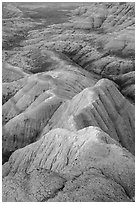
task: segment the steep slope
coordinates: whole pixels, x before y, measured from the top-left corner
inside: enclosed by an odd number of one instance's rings
[[[3,161],[7,160],[10,154],[17,149],[23,147],[28,144],[34,141],[38,138],[40,133],[47,123],[53,114],[60,105],[63,102],[71,99],[77,94],[87,87],[94,86],[97,80],[94,75],[90,74],[76,65],[74,66],[72,62],[65,59],[60,59],[59,55],[55,55],[55,53],[46,51],[49,56],[49,60],[51,61],[50,66],[47,66],[47,69],[51,69],[51,71],[44,72],[28,76],[25,80],[25,85],[12,97],[5,103],[2,108],[3,124],[3,155],[4,159]]]
[[[133,72],[129,72],[125,74],[117,76],[109,76],[109,80],[110,79],[117,83],[121,88],[121,93],[126,96],[129,98],[127,99],[131,98],[133,103],[135,96],[135,71],[131,71]]]
[[[32,75],[27,75],[26,83],[24,87],[12,98],[8,102],[4,104],[3,109],[3,119],[6,118],[6,123],[10,119],[22,112],[28,107],[43,93],[49,90],[59,97],[63,99],[70,99],[82,90],[87,87],[92,86],[95,84],[98,79],[98,77],[89,73],[77,66],[70,60],[69,60],[65,57],[64,59],[60,58],[65,56],[49,51],[45,51],[46,54],[48,58],[48,61],[50,61],[50,64],[46,64],[48,65],[43,68],[48,72],[43,72],[38,74]],[[20,111],[16,111],[14,107],[13,100],[17,107],[15,108],[20,109]]]
[[[3,66],[2,73],[2,82],[11,82],[16,81],[25,77],[29,75],[28,74],[24,72],[18,67],[13,66],[5,62],[4,61],[2,68]]]
[[[127,151],[121,148],[118,143],[98,128],[94,127],[89,127],[77,132],[73,132],[62,129],[51,130],[49,133],[45,135],[38,141],[22,149],[17,150],[13,153],[8,162],[3,165],[3,201],[29,201],[76,201],[130,201],[134,195],[134,157]]]
[[[134,159],[135,149],[135,4],[126,2],[115,3],[107,2],[102,3],[94,2],[68,4],[52,2],[52,9],[50,3],[16,3],[3,2],[3,31],[2,104],[2,155],[3,169],[2,196],[3,202],[127,202],[135,202],[135,163]]]
[[[27,80],[25,79],[27,78],[25,78],[15,81],[7,83],[3,83],[2,86],[2,104],[6,103],[9,99],[15,95],[22,87],[23,89],[23,86],[25,86]]]
[[[13,66],[5,62],[3,63],[2,72],[2,104],[4,104],[6,102],[20,90],[26,84],[28,76],[29,76],[29,74],[25,72],[18,67]]]
[[[3,109],[6,116],[11,118],[3,127],[3,162],[5,162],[11,153],[17,149],[22,147],[27,144],[31,143],[41,136],[46,133],[51,129],[60,127],[66,129],[75,131],[89,126],[98,126],[104,131],[134,154],[135,149],[134,145],[135,141],[135,125],[134,106],[127,101],[118,90],[115,84],[107,79],[102,79],[92,88],[85,89],[80,93],[74,97],[70,100],[65,102],[61,105],[63,100],[53,93],[46,90],[44,94],[40,95],[30,106],[30,92],[29,95],[29,100],[27,103],[27,100],[17,102],[14,106],[10,106],[13,99],[4,104]],[[24,92],[18,93],[15,95],[14,100],[22,93],[24,98]],[[12,110],[9,109],[7,105],[8,103]],[[18,104],[20,104],[20,109],[18,109]],[[26,111],[22,112],[26,106]],[[27,108],[27,104],[29,102],[29,107]],[[35,84],[34,80],[31,84]],[[38,94],[38,90],[35,92],[33,92]],[[33,91],[32,87],[28,86],[32,89],[30,90]],[[32,94],[32,100],[34,97]],[[44,88],[45,90],[45,83]]]
[[[115,84],[111,81],[107,79],[101,79],[96,83],[94,87],[89,88],[85,89],[80,93],[74,97],[72,100],[62,104],[49,121],[49,122],[43,131],[45,133],[54,128],[58,128],[58,127],[67,129],[75,131],[89,126],[97,126],[99,127],[117,141],[119,142],[131,152],[134,154],[135,129],[135,114],[134,105],[128,102],[122,94],[118,90]],[[60,120],[57,119],[60,118]]]

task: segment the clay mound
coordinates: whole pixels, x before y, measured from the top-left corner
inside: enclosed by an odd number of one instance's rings
[[[48,94],[47,93],[46,99],[42,101],[39,105],[37,105],[31,109],[20,114],[12,119],[4,126],[3,127],[3,140],[2,138],[3,143],[2,145],[3,163],[8,160],[8,159],[12,152],[13,152],[17,149],[25,146],[37,140],[38,139],[41,132],[53,114],[60,105],[62,103],[61,99],[60,99],[54,95]]]
[[[4,104],[2,109],[3,119],[3,124],[4,124],[14,117],[21,113],[27,109],[28,109],[30,105],[40,103],[47,95],[47,91],[52,93],[63,100],[70,99],[87,87],[93,86],[96,82],[98,77],[94,75],[89,73],[81,68],[81,67],[74,65],[74,64],[71,60],[67,60],[66,56],[63,60],[63,55],[56,54],[56,53],[47,51],[46,53],[51,56],[50,59],[52,63],[52,67],[48,66],[50,67],[52,71],[44,72],[32,75],[27,77],[25,85],[9,100]],[[56,66],[55,64],[56,61]]]
[[[114,3],[91,3],[89,2],[72,11],[65,23],[53,24],[47,27],[42,19],[37,19],[28,18],[24,13],[28,10],[23,6],[20,13],[19,4],[13,3],[3,3],[3,67],[2,71],[3,83],[2,91],[3,103],[2,111],[3,127],[2,136],[3,188],[2,192],[3,202],[125,202],[135,202],[135,163],[134,159],[135,149],[135,48],[135,4],[126,2]],[[33,6],[31,12],[34,13]]]
[[[17,149],[23,147],[28,144],[35,141],[39,137],[42,130],[48,123],[53,114],[63,101],[69,100],[73,98],[77,94],[87,87],[93,86],[96,81],[92,76],[79,68],[73,66],[67,65],[65,70],[59,69],[61,70],[56,70],[41,74],[34,75],[30,77],[28,77],[25,86],[21,89],[11,98],[4,104],[2,108],[3,120],[3,162],[7,161],[10,154]]]
[[[132,201],[134,194],[134,156],[124,149],[114,140],[112,138],[97,127],[90,127],[74,132],[63,129],[58,129],[50,131],[49,133],[45,135],[38,141],[14,152],[7,163],[3,164],[3,201],[65,201],[92,201],[107,201]]]
[[[15,81],[16,81],[27,76],[28,76],[28,74],[24,72],[18,67],[13,66],[7,63],[3,63],[2,74],[2,82],[6,82],[9,83]]]
[[[134,101],[135,103],[135,71],[131,72],[129,72],[125,74],[117,76],[113,77],[115,76],[109,76],[109,79],[113,80],[115,82],[119,85],[121,89],[121,93],[126,96],[129,98],[127,99],[131,98],[133,103]]]
[[[48,84],[46,83],[40,83],[36,80],[30,80],[30,82],[28,78],[27,83],[24,87],[17,92],[12,98],[3,105],[3,119],[6,123],[7,122],[11,119],[17,115],[18,115],[27,109],[31,103],[33,103],[36,99],[38,97],[44,92],[48,90]]]
[[[93,88],[88,88],[84,90],[69,101],[64,102],[61,106],[61,104],[65,99],[58,97],[61,95],[57,95],[57,91],[54,92],[49,90],[49,86],[47,86],[47,90],[43,91],[46,87],[46,82],[42,86],[38,86],[37,90],[32,88],[32,85],[35,85],[34,76],[33,79],[28,87],[29,87],[30,93],[25,96],[22,88],[14,97],[14,101],[18,102],[11,104],[13,98],[3,105],[3,124],[7,118],[7,122],[3,127],[3,162],[7,161],[10,154],[17,149],[22,147],[33,142],[43,134],[47,133],[51,129],[59,127],[74,131],[90,126],[98,126],[104,131],[134,154],[134,134],[135,136],[134,129],[135,129],[134,106],[127,101],[118,90],[115,84],[107,79],[103,79],[98,82]],[[38,89],[40,91],[39,96],[34,100],[36,93],[38,96]],[[44,75],[38,78],[44,79]],[[59,92],[61,90],[59,85]],[[23,89],[27,91],[26,87]]]
[[[3,81],[2,88],[2,104],[6,103],[9,99],[13,97],[19,90],[24,87],[27,81],[27,77],[28,79],[29,74],[24,72],[18,67],[12,66],[12,65],[5,62],[4,61],[2,68],[2,83]]]
[[[25,86],[27,80],[26,76],[25,78],[19,79],[19,80],[7,83],[2,83],[2,104],[6,103],[9,99],[13,97],[22,87],[23,89],[23,86]]]
[[[77,94],[87,87],[93,86],[96,82],[98,80],[98,76],[91,74],[84,70],[80,67],[74,64],[71,60],[67,59],[64,55],[58,54],[54,52],[49,51],[45,51],[46,53],[49,57],[52,65],[47,67],[52,70],[49,71],[31,75],[26,74],[27,76],[25,85],[13,96],[9,101],[3,105],[2,114],[3,112],[3,123],[7,122],[14,117],[19,114],[26,110],[32,104],[36,101],[40,103],[41,101],[41,97],[42,97],[44,101],[43,95],[47,95],[48,90],[52,93],[64,100],[69,99],[70,99]],[[16,68],[17,71],[22,73],[22,71]]]
[[[47,125],[43,131],[45,133],[54,128],[58,128],[58,127],[67,129],[75,131],[89,126],[97,126],[99,127],[117,141],[119,142],[131,152],[134,154],[135,147],[134,146],[135,134],[134,129],[135,131],[135,115],[134,106],[127,100],[125,98],[119,91],[116,86],[113,82],[107,79],[102,79],[97,82],[95,86],[84,90],[73,98],[72,100],[64,103],[59,108],[52,117]],[[60,120],[57,119],[60,118]]]

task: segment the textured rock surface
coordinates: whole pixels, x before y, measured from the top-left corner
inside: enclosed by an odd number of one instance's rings
[[[28,74],[22,71],[19,67],[15,67],[7,63],[3,63],[2,76],[2,82],[11,82],[16,81],[23,78],[27,76]]]
[[[25,85],[17,94],[4,104],[3,109],[3,119],[6,118],[6,123],[10,119],[14,117],[25,110],[29,106],[38,98],[39,98],[44,91],[46,95],[47,91],[52,93],[52,92],[59,97],[63,99],[70,99],[82,90],[87,87],[92,86],[96,83],[98,76],[89,73],[78,66],[74,66],[74,63],[63,55],[60,55],[50,51],[46,51],[47,57],[48,55],[51,64],[46,67],[48,72],[39,73],[28,77]],[[61,57],[65,57],[62,60]],[[48,71],[49,68],[52,71]]]
[[[135,70],[135,18],[134,3],[96,3],[92,3],[87,6],[82,6],[73,11],[68,22],[59,24],[54,24],[47,27],[49,28],[33,29],[37,26],[32,25],[34,28],[29,31],[25,40],[20,43],[21,47],[14,51],[14,55],[9,52],[7,59],[8,62],[25,70],[31,71],[34,73],[39,72],[46,69],[47,65],[50,66],[51,62],[45,51],[46,49],[59,51],[63,53],[83,68],[91,72],[107,77],[111,75],[115,76],[124,74]],[[134,83],[121,92],[126,96],[131,97],[134,102]],[[23,25],[27,26],[27,22]],[[6,27],[7,23],[3,25]],[[31,23],[29,23],[30,27],[31,29]]]
[[[2,104],[6,103],[9,99],[15,95],[22,87],[23,89],[23,86],[25,86],[27,80],[25,79],[27,78],[25,78],[15,81],[7,83],[3,83],[2,86]]]
[[[3,165],[3,201],[22,201],[38,201],[47,200],[53,197],[50,201],[130,201],[134,194],[134,157],[126,150],[121,148],[118,143],[97,127],[89,127],[77,132],[73,132],[62,129],[51,130],[49,133],[45,135],[38,141],[30,145],[18,150],[13,153],[8,162]],[[52,171],[57,172],[57,174],[52,173]],[[50,185],[47,190],[46,185]]]
[[[2,74],[2,83],[3,81],[2,88],[2,104],[3,104],[8,101],[11,97],[15,95],[15,93],[19,91],[24,85],[25,87],[26,80],[27,82],[27,77],[30,75],[22,71],[19,67],[15,67],[5,62],[3,63]]]
[[[135,127],[135,116],[134,105],[130,104],[125,98],[118,90],[115,84],[111,81],[107,79],[102,79],[96,83],[96,85],[92,88],[88,88],[84,90],[79,94],[75,96],[72,100],[62,104],[58,110],[55,113],[45,128],[43,132],[48,132],[50,129],[58,127],[65,128],[71,130],[78,130],[88,126],[97,126],[107,133],[113,138],[119,142],[131,152],[134,154],[135,148],[134,150],[134,145],[135,137],[134,139],[135,131],[134,133]],[[57,120],[59,116],[60,120]]]
[[[36,3],[32,2],[12,3],[4,2],[2,6],[3,12],[2,27],[3,40],[2,95],[2,159],[3,163],[2,200],[6,202],[126,202],[135,202],[135,163],[134,159],[135,149],[135,37],[135,3],[106,3],[91,2],[81,3]]]
[[[135,96],[135,71],[131,72],[129,72],[125,74],[114,77],[115,76],[109,76],[109,80],[110,79],[116,82],[121,88],[121,93],[128,97],[129,98],[133,99],[134,102]]]
[[[22,147],[36,140],[39,136],[41,132],[53,114],[63,101],[70,99],[78,93],[87,87],[93,86],[96,83],[97,79],[91,74],[77,66],[74,66],[71,61],[62,60],[58,57],[52,52],[46,52],[52,54],[52,58],[54,58],[51,65],[52,67],[55,60],[56,62],[56,66],[53,71],[50,71],[33,75],[26,78],[25,85],[12,97],[4,104],[2,109],[3,119],[3,157],[7,159],[11,153],[17,149]]]

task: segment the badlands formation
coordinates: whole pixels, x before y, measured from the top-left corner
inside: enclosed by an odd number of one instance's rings
[[[26,3],[3,3],[3,50],[2,87],[2,190],[2,198],[4,202],[119,202],[135,202],[135,78],[135,3],[91,3],[78,5],[74,3],[74,8],[65,2],[67,17],[50,19],[54,22],[33,18],[38,12],[34,3],[28,12]]]

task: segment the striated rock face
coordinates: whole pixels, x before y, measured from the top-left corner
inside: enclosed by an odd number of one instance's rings
[[[124,149],[114,140],[98,128],[93,126],[74,132],[63,129],[56,129],[51,131],[45,135],[38,141],[14,152],[7,163],[3,164],[3,201],[71,201],[130,201],[134,194],[134,156]]]
[[[2,104],[6,103],[9,99],[15,95],[22,87],[23,89],[23,85],[24,87],[26,83],[26,78],[22,78],[24,79],[19,79],[19,80],[7,83],[3,83],[2,86]]]
[[[41,97],[41,94],[46,94],[47,96],[47,91],[51,92],[51,96],[52,92],[59,97],[63,99],[70,99],[82,90],[87,87],[92,86],[96,83],[98,76],[89,73],[81,68],[81,67],[74,65],[74,63],[66,58],[61,60],[61,57],[65,55],[60,55],[50,51],[46,51],[46,52],[50,59],[51,63],[47,66],[47,70],[48,72],[39,73],[34,75],[27,75],[27,79],[25,82],[25,84],[21,90],[13,97],[6,103],[4,104],[3,109],[3,118],[6,118],[6,122],[17,115],[22,112],[34,102],[37,98]],[[49,68],[52,71],[48,71]],[[15,110],[18,109],[18,111]]]
[[[24,87],[22,86],[25,86],[27,79],[27,77],[30,75],[22,71],[19,67],[15,67],[5,62],[4,64],[3,62],[2,75],[2,83],[3,81],[2,88],[2,104],[4,104],[6,102],[13,96],[22,88]]]
[[[110,79],[116,82],[121,88],[121,93],[127,97],[130,98],[134,100],[135,98],[135,71],[131,72],[129,72],[125,74],[114,77],[115,76],[109,76],[109,80]]]
[[[109,2],[63,3],[36,3],[32,2],[12,3],[3,2],[3,50],[2,87],[2,169],[2,202],[131,202],[135,201],[135,83],[135,4],[126,2],[114,3]]]
[[[64,128],[75,131],[83,128],[89,126],[97,126],[99,127],[117,141],[119,142],[131,152],[134,154],[134,145],[135,137],[134,139],[135,131],[134,133],[135,127],[135,116],[134,105],[130,104],[125,98],[118,90],[115,84],[111,81],[107,79],[102,79],[96,83],[96,85],[92,88],[88,88],[84,90],[79,94],[75,96],[72,100],[62,104],[52,117],[48,124],[44,129],[44,133],[49,131],[50,129],[58,127]],[[57,120],[59,116],[60,120]]]
[[[28,144],[35,141],[39,136],[44,127],[48,124],[49,119],[51,118],[53,114],[61,104],[64,100],[72,99],[76,94],[80,92],[87,87],[93,86],[96,83],[97,79],[87,72],[79,67],[74,65],[70,62],[54,57],[57,56],[52,52],[50,52],[56,61],[56,69],[45,73],[40,73],[24,78],[25,82],[24,86],[12,97],[5,103],[2,108],[3,120],[3,163],[7,160],[10,154],[17,149],[23,147]]]
[[[18,67],[13,66],[7,63],[3,63],[2,76],[2,82],[5,83],[11,83],[9,82],[17,81],[27,76],[28,76],[28,74],[24,72]]]
[[[38,138],[40,133],[57,108],[58,108],[62,101],[58,98],[54,96],[40,103],[40,105],[36,106],[34,109],[26,111],[10,120],[4,127],[3,125],[3,139],[2,137],[3,143],[3,158],[10,155],[11,153],[17,149],[25,146],[33,142]],[[6,160],[4,159],[3,163]]]

